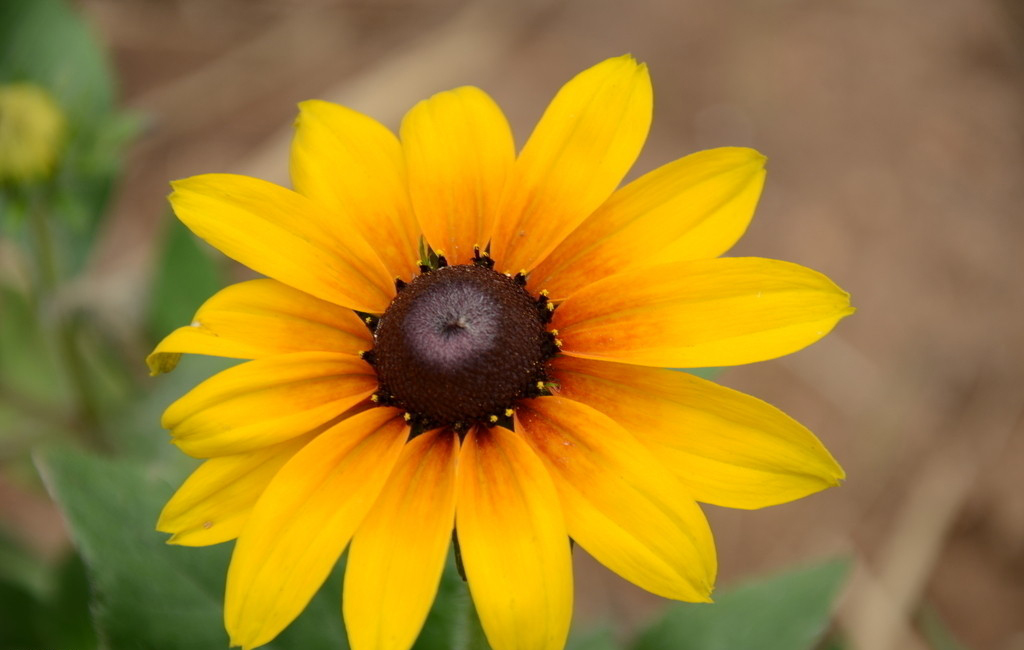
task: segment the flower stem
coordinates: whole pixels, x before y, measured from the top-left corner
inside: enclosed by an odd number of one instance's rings
[[[55,411],[52,406],[36,399],[32,396],[24,393],[0,379],[0,403],[33,419],[50,423],[62,430],[69,428],[70,424],[67,418],[59,411]]]
[[[84,443],[97,449],[107,449],[107,444],[101,433],[101,417],[95,392],[78,343],[75,324],[66,318],[62,318],[58,324],[58,342],[67,373],[75,392],[78,419],[81,425],[77,430]]]
[[[101,418],[97,399],[90,376],[78,343],[76,324],[63,309],[57,309],[54,319],[54,325],[58,355],[75,396],[75,419],[78,425],[74,428],[85,445],[98,449],[107,449],[107,444],[101,434]],[[30,222],[36,250],[36,260],[40,286],[40,298],[37,308],[47,309],[56,297],[60,276],[51,229],[44,199],[35,194],[30,197]]]
[[[29,221],[36,250],[36,264],[43,296],[50,296],[56,291],[58,273],[50,229],[42,200],[35,191],[28,197],[29,205]]]

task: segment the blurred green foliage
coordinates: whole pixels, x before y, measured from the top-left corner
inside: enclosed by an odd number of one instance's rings
[[[80,130],[105,120],[105,116],[113,112],[115,101],[115,85],[106,56],[86,24],[66,3],[59,0],[8,0],[0,5],[0,81],[27,80],[47,87]]]
[[[154,532],[153,525],[161,508],[173,491],[172,482],[151,472],[135,459],[109,459],[69,449],[47,451],[40,455],[40,467],[50,491],[60,503],[73,532],[77,546],[89,570],[97,597],[93,615],[108,648],[152,648],[156,650],[188,650],[229,647],[223,624],[222,605],[229,544],[197,549],[165,545],[165,535]],[[337,603],[341,577],[336,575],[324,585],[323,592],[288,631],[267,648],[337,648],[344,636]]]
[[[834,560],[808,568],[791,571],[776,577],[750,583],[716,596],[715,603],[672,607],[663,618],[642,634],[634,650],[734,650],[738,648],[756,648],[760,650],[792,650],[796,648],[815,648],[825,635],[834,601],[848,571],[848,561]]]
[[[140,119],[116,110],[114,79],[106,56],[88,25],[63,0],[4,0],[0,5],[0,83],[29,82],[43,87],[54,97],[68,121],[67,139],[56,172],[42,187],[8,188],[0,194],[0,234],[15,235],[25,220],[34,200],[45,200],[48,211],[57,216],[61,227],[54,232],[60,252],[61,270],[69,274],[81,268],[103,215],[120,169],[123,148],[140,127]]]
[[[77,554],[69,553],[56,566],[46,566],[8,537],[0,537],[0,625],[0,649],[73,648],[77,650],[93,650],[99,646],[89,609],[89,586],[84,566]]]
[[[224,279],[219,267],[205,248],[188,230],[185,226],[175,219],[170,219],[168,225],[164,245],[153,281],[147,313],[147,333],[151,340],[158,340],[176,328],[189,323],[199,304],[222,287]]]

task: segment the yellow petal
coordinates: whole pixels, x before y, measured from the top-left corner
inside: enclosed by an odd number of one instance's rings
[[[472,259],[474,245],[485,247],[490,237],[500,195],[515,157],[515,147],[510,127],[499,107],[486,93],[474,87],[461,87],[420,102],[407,113],[401,125],[401,138],[408,168],[410,192],[415,210],[425,238],[434,250],[442,250],[450,264],[466,264]]]
[[[516,428],[545,463],[559,492],[570,536],[601,563],[640,587],[664,597],[697,602],[708,601],[716,573],[716,555],[711,532],[703,513],[677,479],[628,432],[604,415],[583,404],[558,397],[543,397],[522,402],[516,413]]]
[[[496,650],[562,650],[567,637],[572,609],[572,581],[570,548],[565,524],[551,479],[544,467],[518,434],[500,427],[471,432],[465,439],[459,459],[458,480],[457,528],[463,563],[472,596],[489,643]]]
[[[456,464],[459,448],[458,437],[449,430],[435,430],[416,437],[406,445],[396,466],[380,496],[353,538],[345,574],[343,608],[350,644],[354,650],[408,650],[414,643],[433,602],[444,567],[454,525]]]
[[[705,367],[744,364],[770,359],[800,350],[826,335],[839,320],[853,312],[846,293],[820,273],[792,263],[758,258],[721,258],[663,264],[617,274],[581,289],[561,304],[554,314],[553,327],[559,330],[564,353],[574,356],[662,367]]]
[[[379,494],[400,453],[408,435],[408,427],[397,409],[375,408],[349,418],[315,438],[282,467],[258,501],[237,542],[228,572],[224,619],[233,646],[239,645],[247,650],[268,643],[300,613],[329,574],[350,539]]]
[[[547,289],[553,300],[562,300],[581,287],[621,271],[657,263],[716,257],[730,248],[744,232],[753,214],[764,183],[764,156],[752,149],[728,147],[699,152],[660,167],[615,192],[597,211],[572,232],[530,276],[530,287],[536,290]]]
[[[315,434],[309,434],[272,446],[246,453],[207,460],[189,476],[162,510],[156,530],[174,534],[167,543],[191,546],[205,546],[231,540],[238,536],[256,502],[278,470],[300,449],[308,443]]]
[[[296,190],[325,208],[339,223],[339,227],[344,234],[356,233],[373,246],[386,266],[392,278],[400,276],[409,281],[417,268],[419,231],[409,199],[402,151],[398,139],[383,125],[369,117],[342,106],[318,100],[300,102],[290,161],[292,181]]]
[[[301,351],[328,351],[355,354],[373,347],[372,336],[366,326],[353,311],[324,301],[271,279],[259,279],[232,285],[218,292],[201,306],[190,325],[179,328],[163,339],[146,361],[154,375],[173,369],[182,353],[249,359]]]
[[[207,174],[173,182],[170,201],[178,218],[197,235],[230,257],[256,271],[320,298],[359,311],[380,313],[385,310],[394,294],[393,279],[369,244],[352,234],[348,225],[322,207],[298,193],[258,179],[231,174]]]
[[[559,387],[559,396],[582,402],[607,415],[632,433],[685,484],[696,500],[725,507],[755,508],[787,502],[838,484],[844,472],[812,432],[776,408],[760,400],[686,373],[567,357],[553,360],[553,376]]]
[[[607,60],[581,73],[562,87],[545,112],[515,164],[501,202],[491,244],[491,253],[500,271],[532,270],[577,226],[610,196],[634,162],[642,147],[650,125],[652,108],[652,91],[647,67],[627,55]]]
[[[310,352],[275,356],[248,362],[228,369],[203,382],[168,407],[163,416],[162,425],[171,431],[175,443],[186,453],[198,457],[232,455],[279,443],[290,438],[301,435],[339,416],[347,409],[369,396],[377,387],[376,375],[370,366],[356,357],[334,353]]]

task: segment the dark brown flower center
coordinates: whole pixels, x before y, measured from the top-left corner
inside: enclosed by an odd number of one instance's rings
[[[451,426],[461,431],[475,424],[494,424],[520,398],[538,395],[545,380],[545,362],[553,355],[552,335],[545,330],[545,301],[532,298],[519,281],[480,265],[462,265],[441,268],[421,274],[401,289],[377,324],[372,358],[380,385],[377,402],[405,409],[420,427]]]

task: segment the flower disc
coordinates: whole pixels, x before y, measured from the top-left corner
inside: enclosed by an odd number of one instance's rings
[[[546,342],[548,337],[534,298],[510,277],[483,267],[467,265],[446,267],[419,276],[402,289],[381,318],[375,333],[374,357],[380,385],[380,400],[406,410],[425,425],[466,427],[474,423],[488,423],[491,416],[499,416],[519,398],[528,395],[544,377],[544,363],[548,357]]]

